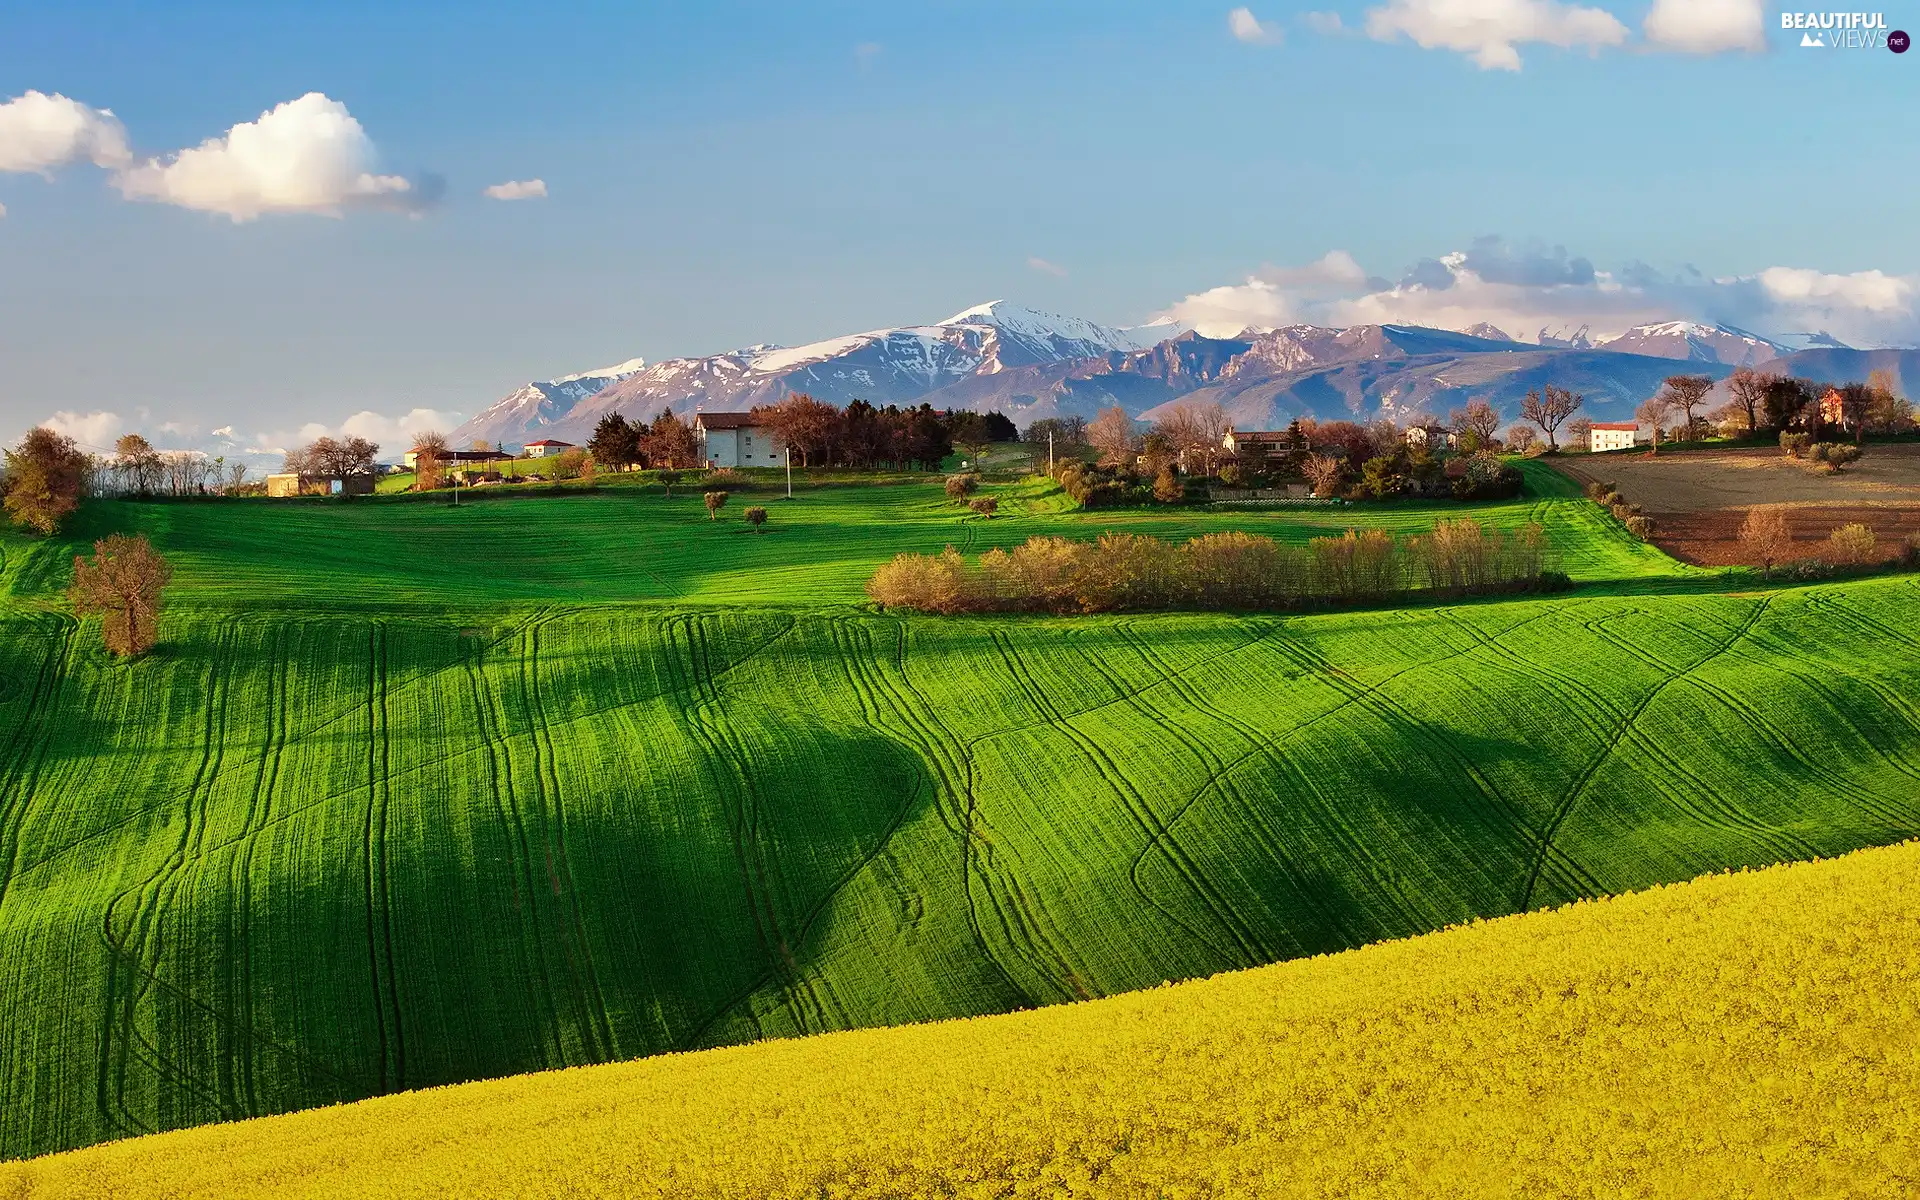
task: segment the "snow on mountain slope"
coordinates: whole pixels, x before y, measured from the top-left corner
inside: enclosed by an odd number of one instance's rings
[[[1738,366],[1752,366],[1769,361],[1789,351],[1781,344],[1737,328],[1725,325],[1708,325],[1684,320],[1638,326],[1613,339],[1600,343],[1599,349],[1657,357]]]
[[[644,369],[644,359],[635,358],[613,366],[563,376],[547,381],[529,383],[500,399],[454,430],[450,437],[451,444],[461,447],[476,439],[499,445],[517,446],[561,420],[580,402],[605,388]]]

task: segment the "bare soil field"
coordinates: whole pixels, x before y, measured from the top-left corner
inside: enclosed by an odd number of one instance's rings
[[[1614,455],[1559,460],[1555,465],[1582,483],[1608,481],[1655,522],[1654,542],[1678,559],[1702,565],[1731,565],[1742,561],[1736,540],[1738,528],[1751,507],[1785,507],[1796,541],[1804,544],[1806,557],[1817,556],[1830,531],[1844,524],[1859,523],[1872,527],[1890,558],[1908,535],[1920,533],[1920,445],[1868,445],[1861,460],[1838,475],[1823,475],[1773,449],[1668,452],[1657,455]]]

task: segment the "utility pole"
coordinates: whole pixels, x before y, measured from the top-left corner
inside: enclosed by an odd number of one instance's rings
[[[1053,431],[1050,427],[1048,434],[1048,472],[1050,476],[1053,472],[1054,468],[1054,445],[1053,447],[1054,435]]]
[[[787,491],[787,497],[790,501],[793,497],[792,488],[791,459],[791,446],[785,447],[785,460]]]

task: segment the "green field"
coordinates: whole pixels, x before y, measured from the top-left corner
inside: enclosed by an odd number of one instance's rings
[[[1080,512],[1047,480],[985,488],[1002,499],[1000,515],[985,520],[946,500],[937,482],[804,486],[790,502],[769,478],[757,491],[734,491],[720,521],[708,520],[699,486],[683,486],[669,499],[658,486],[570,487],[545,497],[498,491],[453,505],[450,494],[334,502],[97,503],[76,524],[68,544],[115,532],[145,532],[174,562],[180,605],[427,608],[508,602],[659,601],[751,606],[865,603],[864,584],[875,568],[899,552],[1010,547],[1040,533],[1089,538],[1111,529],[1182,539],[1227,528],[1248,529],[1295,543],[1361,526],[1418,534],[1438,520],[1470,514],[1500,529],[1541,521],[1561,568],[1588,583],[1676,579],[1698,574],[1629,536],[1558,473],[1540,467],[1536,485],[1557,493],[1492,504],[1413,503],[1320,510],[1240,511],[1194,507]],[[25,598],[63,587],[75,545],[32,543],[16,538],[0,545],[19,565],[7,576],[14,595]],[[769,508],[770,522],[756,534],[739,517],[750,503]]]
[[[1335,949],[1724,867],[1830,854],[1920,834],[1920,620],[1913,577],[1738,595],[1626,538],[1599,510],[1569,495],[1478,507],[1499,526],[1541,519],[1565,568],[1589,586],[1564,597],[1310,615],[901,619],[862,604],[861,585],[872,567],[898,551],[1011,544],[1035,533],[1092,535],[1111,527],[1173,536],[1235,526],[1297,540],[1355,523],[1413,532],[1463,510],[1450,504],[1234,516],[1195,510],[1079,514],[1041,484],[1006,491],[1005,517],[963,520],[932,484],[808,488],[792,503],[736,495],[727,521],[708,522],[696,492],[609,488],[568,496],[436,501],[94,504],[76,535],[143,531],[176,563],[174,601],[157,652],[129,665],[58,608],[69,545],[6,540],[6,607],[0,610],[0,1156],[415,1087],[772,1035],[1018,1009]],[[774,511],[765,534],[738,520],[745,503]]]

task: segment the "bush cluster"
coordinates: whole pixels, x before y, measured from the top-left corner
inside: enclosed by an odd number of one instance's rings
[[[970,561],[950,547],[941,554],[900,554],[879,569],[867,583],[868,596],[882,605],[935,613],[990,612],[1074,613],[1174,609],[1256,609],[1326,602],[1360,602],[1425,590],[1453,594],[1564,588],[1566,576],[1546,570],[1543,528],[1532,524],[1505,536],[1470,520],[1441,521],[1429,535],[1402,539],[1379,530],[1348,530],[1343,536],[1316,538],[1303,548],[1238,531],[1208,534],[1181,544],[1142,535],[1109,532],[1092,542],[1043,535],[1009,551],[995,548]]]
[[[1643,542],[1651,541],[1654,533],[1654,522],[1643,514],[1639,504],[1632,503],[1619,493],[1615,484],[1611,481],[1588,483],[1586,490],[1587,496],[1611,514],[1626,530],[1630,535]]]
[[[1850,443],[1822,443],[1813,443],[1806,451],[1807,459],[1827,474],[1837,474],[1845,467],[1859,460],[1862,453],[1860,446]]]

